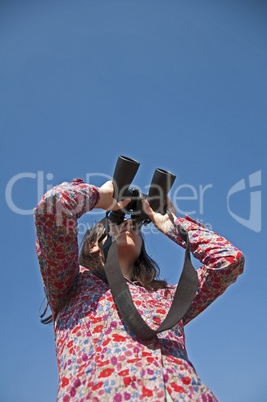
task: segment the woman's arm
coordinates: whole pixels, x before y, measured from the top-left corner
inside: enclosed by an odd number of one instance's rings
[[[190,245],[190,249],[194,257],[200,260],[203,266],[197,270],[199,285],[196,295],[189,309],[183,319],[185,325],[206,308],[218,297],[225,292],[228,286],[235,282],[238,276],[243,272],[244,264],[244,257],[242,253],[228,241],[223,237],[218,235],[200,223],[187,216],[184,218],[176,218],[175,223],[182,226],[188,233]],[[186,246],[184,241],[181,238],[176,228],[173,226],[168,235],[174,241],[184,247]]]
[[[125,206],[130,200],[125,200],[120,203],[113,199],[113,186],[112,182],[108,182],[99,188],[86,184],[80,179],[74,179],[72,183],[65,182],[53,188],[44,195],[34,212],[37,236],[36,249],[39,261],[45,292],[53,315],[54,317],[60,308],[65,302],[71,290],[79,271],[78,256],[77,225],[77,219],[95,207],[99,208],[116,210]]]
[[[197,270],[199,285],[196,295],[189,309],[183,319],[185,324],[194,318],[224,292],[229,285],[235,282],[238,276],[243,272],[244,264],[244,257],[241,252],[223,237],[218,235],[201,224],[189,217],[179,218],[175,217],[175,209],[169,199],[167,199],[167,206],[173,216],[176,225],[181,225],[188,233],[190,245],[190,250],[195,258],[199,259],[204,266]],[[163,215],[156,213],[150,208],[149,204],[145,200],[144,205],[144,209],[156,227],[178,244],[185,248],[186,246],[179,233],[169,218],[168,214]]]
[[[42,198],[34,212],[37,236],[36,249],[46,295],[53,315],[55,315],[68,296],[79,270],[78,257],[77,224],[77,219],[83,214],[93,208],[100,198],[99,192],[97,188],[74,179],[72,183],[65,182],[49,190]]]

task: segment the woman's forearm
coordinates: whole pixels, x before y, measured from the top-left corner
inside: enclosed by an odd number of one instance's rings
[[[46,294],[53,314],[55,314],[70,292],[74,280],[79,271],[78,256],[77,227],[77,219],[85,213],[92,209],[99,200],[99,192],[97,188],[84,183],[80,180],[76,179],[71,183],[65,182],[49,190],[42,198],[34,212],[37,236],[36,248]]]

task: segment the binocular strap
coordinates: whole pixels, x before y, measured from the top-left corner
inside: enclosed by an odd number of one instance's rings
[[[105,257],[105,261],[104,270],[116,305],[125,322],[133,333],[139,338],[143,340],[147,340],[153,338],[156,334],[167,330],[173,327],[183,318],[190,306],[196,294],[198,286],[198,279],[197,274],[191,262],[190,255],[190,246],[187,232],[179,225],[175,225],[186,245],[184,264],[180,279],[177,287],[171,307],[166,317],[157,330],[152,330],[143,319],[137,310],[134,304],[126,281],[119,266],[118,253],[117,245],[113,238],[109,236],[103,248]]]

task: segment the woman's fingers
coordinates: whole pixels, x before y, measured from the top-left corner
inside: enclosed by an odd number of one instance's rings
[[[143,208],[144,211],[151,220],[157,229],[166,234],[168,233],[171,228],[172,224],[172,222],[169,217],[167,213],[163,215],[160,213],[154,212],[147,201],[146,200],[142,200]],[[169,198],[167,198],[166,201],[167,207],[171,212],[173,215],[175,219],[176,216],[176,212],[174,207]]]
[[[132,199],[129,198],[125,199],[121,201],[117,202],[118,201],[114,200],[115,201],[114,205],[112,209],[114,211],[125,208],[130,202],[131,200]]]
[[[155,214],[147,200],[143,199],[142,202],[143,207],[143,211],[146,213],[149,218],[154,224],[154,214]]]
[[[154,218],[155,220],[155,215],[157,215],[150,206],[150,205],[147,200],[142,200],[143,205],[143,209],[144,211],[152,221],[152,223]],[[165,201],[165,204],[168,210],[169,209],[175,216],[176,214],[176,210],[174,206],[170,200],[168,196]]]

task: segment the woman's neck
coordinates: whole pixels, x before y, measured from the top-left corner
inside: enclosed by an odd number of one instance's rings
[[[129,262],[130,261],[125,261],[125,260],[119,257],[119,263],[123,276],[127,278],[127,279],[131,281],[132,280],[132,276],[133,272],[134,264]]]

